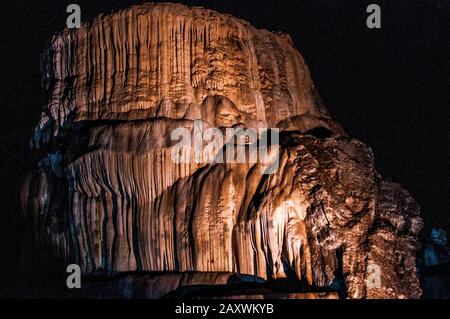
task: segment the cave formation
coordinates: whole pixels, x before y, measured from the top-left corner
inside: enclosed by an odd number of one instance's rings
[[[418,234],[422,227],[418,205],[399,184],[382,178],[376,171],[370,148],[348,134],[330,115],[315,89],[306,64],[289,36],[255,28],[245,21],[207,9],[173,4],[153,4],[149,3],[102,15],[76,29],[67,29],[53,36],[50,44],[42,53],[42,86],[48,93],[48,100],[31,139],[31,146],[38,159],[23,186],[22,199],[26,220],[31,229],[29,242],[38,249],[43,249],[68,264],[79,264],[85,276],[105,276],[111,279],[102,290],[114,291],[118,297],[211,296],[259,296],[283,295],[291,298],[323,298],[341,296],[352,298],[419,298],[421,291],[416,273],[415,253],[419,249]],[[193,129],[196,120],[211,128],[266,128],[280,130],[278,169],[272,174],[265,174],[261,163],[175,163],[171,157],[174,143],[169,136],[177,128]],[[372,280],[374,268],[379,279]]]

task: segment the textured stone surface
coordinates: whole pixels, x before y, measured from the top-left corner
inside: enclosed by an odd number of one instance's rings
[[[307,67],[289,37],[256,29],[244,21],[206,9],[165,4],[161,5],[145,4],[107,15],[102,15],[77,30],[66,30],[56,35],[42,56],[43,86],[49,93],[49,101],[34,132],[30,145],[42,159],[24,183],[22,199],[27,219],[33,227],[33,241],[68,262],[80,264],[85,275],[140,271],[184,273],[190,271],[253,275],[262,279],[291,278],[311,287],[336,287],[350,298],[418,298],[421,292],[416,275],[415,254],[419,247],[417,236],[422,226],[418,207],[410,195],[397,184],[383,180],[375,171],[372,151],[362,143],[349,137],[327,112],[314,88]],[[175,163],[170,155],[175,143],[169,138],[174,129],[183,127],[193,131],[194,120],[202,120],[207,127],[279,128],[281,132],[279,169],[273,175],[263,175],[262,163]],[[369,281],[368,266],[371,262],[379,266],[381,285],[375,287]],[[149,293],[147,297],[161,297],[156,293]]]

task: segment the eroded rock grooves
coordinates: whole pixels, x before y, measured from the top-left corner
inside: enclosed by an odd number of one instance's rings
[[[31,143],[38,154],[44,154],[23,187],[23,204],[28,221],[32,224],[34,241],[68,262],[80,264],[85,275],[140,271],[180,273],[185,272],[252,275],[263,279],[292,277],[311,287],[336,287],[339,277],[344,282],[339,289],[351,298],[418,298],[421,292],[416,275],[415,253],[419,247],[417,236],[422,226],[418,207],[410,195],[397,184],[383,180],[375,171],[372,151],[362,143],[347,136],[327,112],[314,88],[306,64],[288,36],[256,29],[246,22],[214,11],[171,4],[146,4],[98,17],[76,30],[66,30],[56,35],[42,56],[43,87],[49,92],[49,101],[34,132]],[[273,175],[262,175],[261,164],[203,163],[176,164],[170,156],[175,142],[169,138],[175,127],[193,129],[194,120],[200,120],[209,127],[279,128],[282,132],[279,169]],[[369,263],[380,267],[380,286],[370,281]],[[210,284],[224,284],[213,279]]]

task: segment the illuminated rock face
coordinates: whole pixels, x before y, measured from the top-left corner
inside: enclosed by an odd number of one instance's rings
[[[67,30],[55,36],[42,57],[43,87],[49,91],[49,101],[36,128],[31,144],[43,157],[23,186],[23,206],[33,230],[34,240],[68,262],[80,264],[85,274],[110,274],[133,271],[234,273],[269,278],[295,278],[310,287],[336,287],[339,278],[343,278],[342,292],[351,298],[418,298],[421,292],[416,275],[415,254],[419,247],[417,236],[422,226],[417,204],[399,185],[385,181],[376,173],[371,149],[349,136],[330,117],[315,91],[307,67],[289,37],[256,29],[244,21],[206,9],[167,4],[147,4],[99,17],[76,30]],[[175,144],[170,135],[178,127],[193,131],[195,119],[210,127],[276,128],[280,130],[279,165],[274,174],[264,174],[262,163],[176,163],[171,155]]]

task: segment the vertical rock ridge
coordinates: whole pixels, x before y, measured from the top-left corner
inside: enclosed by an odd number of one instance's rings
[[[421,292],[416,275],[415,253],[419,246],[417,237],[422,225],[417,204],[399,185],[382,179],[375,170],[372,152],[366,145],[349,137],[329,115],[315,90],[306,64],[288,36],[257,29],[244,21],[209,10],[170,4],[145,4],[95,18],[77,30],[67,30],[55,35],[42,56],[43,87],[49,92],[48,105],[44,108],[31,141],[31,147],[41,153],[51,148],[52,153],[44,156],[24,184],[22,201],[35,243],[70,263],[78,263],[86,275],[113,275],[124,272],[165,272],[172,281],[165,286],[155,278],[150,286],[173,290],[189,282],[180,273],[195,273],[199,284],[204,282],[202,272],[253,276],[264,280],[286,278],[314,288],[334,288],[351,298],[418,298]],[[279,167],[273,175],[263,175],[263,163],[220,163],[216,161],[177,163],[172,156],[177,143],[170,134],[181,127],[194,135],[196,120],[200,120],[204,128],[278,128],[281,132],[279,146]],[[381,286],[372,285],[370,267],[373,263],[380,267]],[[205,281],[222,285],[224,274]]]

